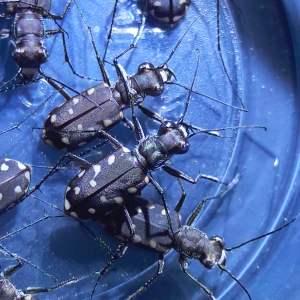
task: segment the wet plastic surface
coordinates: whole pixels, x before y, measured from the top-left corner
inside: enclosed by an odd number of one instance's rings
[[[249,112],[241,114],[237,111],[194,94],[185,120],[195,125],[211,129],[237,125],[253,124],[267,126],[268,132],[258,129],[225,133],[233,139],[223,139],[200,134],[192,138],[190,150],[186,155],[171,158],[175,167],[194,178],[200,173],[216,176],[229,183],[238,172],[242,175],[239,183],[227,196],[206,206],[195,226],[210,235],[220,234],[225,238],[226,246],[234,246],[282,225],[299,213],[299,100],[299,42],[297,34],[300,6],[294,1],[256,1],[222,2],[220,23],[222,51],[227,69],[237,90]],[[180,83],[190,86],[196,66],[197,56],[196,48],[200,49],[200,65],[194,90],[234,105],[240,106],[225,74],[217,49],[216,1],[193,1],[185,18],[173,28],[163,26],[150,17],[137,48],[120,60],[129,74],[135,73],[140,63],[148,61],[158,65],[164,62],[190,23],[200,14],[200,18],[190,30],[168,65],[175,73]],[[59,282],[101,269],[111,257],[76,221],[69,218],[48,220],[0,241],[7,249],[28,259],[57,278]],[[266,239],[255,242],[228,254],[226,266],[247,288],[253,299],[297,299],[299,288],[298,220],[287,229]],[[32,127],[42,127],[49,112],[64,101],[61,96],[57,96],[17,130],[0,136],[1,158],[12,158],[31,165],[53,166],[62,154],[41,142],[41,130],[32,131]],[[156,273],[156,254],[131,246],[123,258],[114,263],[109,272],[102,278],[96,291],[95,299],[125,299]],[[166,256],[164,273],[137,299],[209,299],[181,270],[178,261],[179,255],[174,250]],[[67,46],[74,68],[83,75],[102,79],[87,32],[74,3],[61,25],[68,33]],[[1,119],[0,132],[20,121],[52,93],[53,89],[45,81],[0,94]],[[114,57],[129,46],[138,27],[140,18],[137,1],[120,1],[107,58],[111,62]],[[58,211],[31,197],[10,211],[0,216],[0,237],[46,215],[60,215]],[[207,271],[196,261],[191,261],[189,272],[211,290],[217,299],[247,299],[245,292],[227,275],[217,270]],[[60,35],[46,40],[45,44],[50,53],[50,59],[42,68],[45,74],[61,81],[79,91],[85,90],[96,83],[75,78],[64,61],[62,41]],[[114,1],[94,1],[85,0],[78,2],[93,32],[99,53],[103,53],[110,24]],[[145,99],[145,105],[169,119],[177,120],[183,109],[187,92],[179,87],[169,86],[161,97]],[[36,196],[63,209],[64,188],[79,169],[74,165],[75,170],[65,170],[45,182]],[[188,197],[181,213],[183,222],[203,198],[217,194],[220,185],[202,180],[194,186],[184,182]],[[39,295],[39,299],[88,299],[97,277],[92,276],[79,282],[48,293]],[[11,280],[21,289],[31,286],[52,287],[56,282],[26,264]],[[155,171],[154,176],[164,189],[170,208],[174,207],[181,194],[177,181],[162,171]],[[0,73],[2,81],[10,79],[18,70],[10,55],[12,48],[8,40],[1,40]],[[132,134],[120,124],[110,132],[129,148],[135,146]],[[97,223],[87,225],[115,251],[118,241],[104,234]],[[155,133],[159,125],[138,114],[147,134]],[[48,170],[33,167],[32,186],[39,181]],[[148,187],[142,195],[160,201],[155,192]],[[58,13],[63,11],[62,4],[53,0],[52,11]],[[117,79],[114,69],[106,64],[112,83]],[[1,20],[1,28],[7,28],[12,22]],[[1,271],[13,262],[1,261]],[[55,28],[53,21],[46,21],[47,29]],[[109,145],[102,150],[110,151]],[[95,155],[88,160],[96,160]]]

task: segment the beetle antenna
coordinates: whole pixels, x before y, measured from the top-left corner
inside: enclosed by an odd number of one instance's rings
[[[193,79],[191,86],[191,89],[190,87],[189,92],[187,100],[185,104],[185,108],[183,113],[177,122],[177,124],[181,124],[183,121],[186,115],[190,99],[193,87],[197,76],[200,60],[200,51],[197,47],[196,51],[198,51],[198,55],[197,64]]]
[[[171,53],[168,58],[164,63],[159,66],[159,68],[162,68],[163,67],[170,61],[176,50],[181,43],[183,39],[189,30],[192,26],[200,17],[199,15],[189,26],[181,38],[177,43],[175,47],[173,48]]]
[[[288,226],[296,220],[300,215],[300,212],[299,214],[286,224],[272,231],[255,238],[252,239],[243,243],[238,246],[226,248],[223,250],[230,251],[231,251],[239,248],[249,243],[260,239],[273,234],[283,229]]]
[[[209,96],[194,90],[191,91],[196,94],[212,100],[224,105],[225,105],[234,109],[245,112],[248,112],[248,110],[244,108],[240,108],[229,104],[213,97]],[[189,90],[190,89],[186,86],[180,83],[172,81],[167,81],[166,84],[171,84],[179,86],[187,90]]]
[[[246,293],[248,296],[250,300],[252,300],[251,296],[247,290],[238,279],[233,276],[226,268],[219,264],[217,264],[220,269],[225,272],[235,281],[239,284]]]
[[[252,128],[260,128],[265,130],[266,132],[267,128],[268,127],[257,125],[243,125],[239,126],[227,127],[215,129],[201,129],[194,131],[189,134],[188,133],[188,138],[189,138],[199,133],[204,132],[209,133],[207,132],[222,131],[230,129],[234,130]]]

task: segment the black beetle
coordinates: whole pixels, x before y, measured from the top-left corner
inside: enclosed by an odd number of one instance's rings
[[[146,0],[147,10],[151,15],[160,21],[164,23],[171,24],[173,24],[179,21],[186,13],[191,3],[191,0]]]
[[[284,225],[270,232],[245,242],[235,247],[225,248],[225,239],[219,235],[215,235],[210,238],[204,233],[198,229],[192,226],[194,222],[197,218],[205,202],[221,197],[238,182],[238,175],[234,179],[221,193],[213,197],[207,198],[202,201],[193,212],[185,225],[181,225],[181,217],[177,208],[169,213],[172,220],[173,231],[176,237],[170,232],[167,221],[165,217],[165,208],[161,205],[150,200],[137,196],[133,196],[131,200],[126,203],[126,208],[131,218],[135,233],[132,238],[130,226],[124,214],[124,210],[120,208],[108,214],[102,215],[99,221],[105,232],[113,236],[122,241],[116,253],[108,263],[99,273],[98,283],[101,277],[112,263],[116,259],[122,256],[126,250],[128,242],[136,246],[158,253],[158,268],[157,273],[132,295],[127,299],[132,299],[147,288],[163,271],[164,261],[164,257],[173,247],[180,255],[180,264],[184,273],[206,292],[205,293],[213,300],[216,300],[211,291],[202,284],[188,272],[188,268],[189,264],[186,259],[197,259],[205,268],[210,269],[217,267],[224,271],[241,286],[248,296],[250,300],[252,299],[246,288],[225,268],[226,260],[226,253],[239,248],[246,244],[265,237],[279,231],[288,226],[300,216],[298,215]],[[96,287],[95,285],[93,293]]]
[[[24,197],[27,193],[29,189],[31,177],[31,168],[27,165],[11,159],[1,159],[0,162],[0,214],[5,212],[12,208],[18,204],[25,199]]]
[[[13,30],[6,29],[0,30],[0,39],[8,38],[11,33],[13,33],[15,44],[15,48],[12,53],[13,58],[17,64],[19,68],[18,72],[12,79],[5,83],[0,88],[1,92],[6,91],[15,87],[35,81],[38,75],[44,75],[40,68],[49,58],[49,52],[43,45],[44,39],[58,33],[62,33],[65,59],[74,74],[82,78],[86,78],[76,73],[70,63],[67,53],[64,32],[62,28],[56,23],[61,28],[53,30],[52,29],[46,30],[44,24],[43,18],[52,18],[54,21],[63,19],[68,10],[72,0],[68,2],[62,15],[61,16],[50,14],[51,0],[32,0],[20,1],[3,0],[0,3],[5,5],[6,12],[1,16],[8,19],[14,18],[13,26]],[[14,84],[11,88],[7,85],[16,79],[20,75],[22,79],[22,83]]]
[[[128,120],[124,118],[123,110],[129,108],[131,104],[128,94],[128,87],[134,99],[133,103],[145,114],[149,117],[155,119],[155,114],[141,105],[146,96],[158,96],[163,93],[165,85],[171,83],[173,73],[166,65],[172,57],[175,51],[183,39],[186,33],[198,18],[192,22],[173,50],[166,62],[156,67],[151,63],[145,62],[140,65],[136,74],[129,76],[118,62],[118,58],[135,47],[144,26],[145,19],[143,15],[142,24],[138,33],[130,47],[114,59],[114,65],[118,74],[119,80],[111,87],[107,73],[95,47],[94,47],[103,77],[104,82],[96,85],[71,98],[67,97],[65,102],[50,112],[45,122],[42,137],[43,141],[48,145],[56,149],[63,151],[73,151],[85,145],[97,137],[101,136],[99,130],[108,130],[122,120],[128,124]],[[227,105],[242,111],[247,111],[247,110]],[[216,99],[212,99],[224,104],[225,103]],[[91,35],[90,27],[87,25]],[[86,99],[92,100],[89,103]]]

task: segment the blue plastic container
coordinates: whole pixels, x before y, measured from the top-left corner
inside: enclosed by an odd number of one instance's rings
[[[242,1],[221,1],[220,17],[221,45],[224,61],[233,85],[249,112],[243,113],[194,94],[185,120],[204,128],[212,129],[240,125],[263,125],[269,129],[265,132],[260,129],[233,131],[228,130],[224,135],[233,137],[223,139],[201,134],[192,137],[190,151],[184,155],[172,158],[173,166],[195,178],[199,172],[221,178],[227,184],[240,172],[241,178],[236,187],[223,198],[209,203],[201,214],[195,226],[210,235],[221,234],[225,239],[227,247],[236,245],[281,226],[300,212],[299,197],[299,100],[299,38],[298,34],[300,6],[296,1],[268,1],[264,0]],[[200,48],[200,64],[194,90],[236,106],[241,107],[224,71],[217,49],[217,18],[216,1],[193,1],[185,18],[172,28],[159,24],[150,17],[136,49],[125,55],[120,61],[129,74],[135,73],[140,63],[148,61],[158,65],[164,62],[189,25],[197,16],[201,16],[187,34],[168,65],[174,72],[179,83],[190,86],[196,68],[197,54],[196,48]],[[10,251],[28,259],[61,281],[101,270],[111,256],[75,221],[70,218],[58,218],[47,220],[0,241]],[[226,267],[249,291],[253,300],[299,299],[299,240],[298,233],[299,220],[286,229],[228,254]],[[50,111],[65,100],[60,96],[56,96],[17,130],[0,136],[0,158],[12,158],[31,165],[53,166],[62,154],[41,142],[41,130],[32,131],[32,127],[42,127]],[[157,254],[131,246],[123,258],[115,262],[99,283],[94,299],[125,299],[155,274],[157,267]],[[149,289],[136,299],[209,299],[204,292],[181,271],[178,252],[172,251],[166,256],[164,272]],[[78,73],[95,78],[102,79],[86,28],[73,3],[61,25],[69,34],[67,46],[71,61]],[[0,94],[0,132],[19,122],[51,94],[54,90],[44,81]],[[141,2],[124,0],[119,3],[107,58],[109,62],[130,45],[139,25]],[[65,63],[61,36],[57,35],[44,41],[51,58],[42,67],[45,74],[61,81],[80,92],[92,86],[96,83],[75,77]],[[31,197],[10,211],[0,216],[0,237],[46,215],[60,215],[61,213],[42,202]],[[217,299],[248,299],[246,293],[226,274],[217,269],[208,272],[198,261],[191,261],[189,272],[213,292]],[[94,1],[77,1],[92,31],[100,54],[104,52],[114,1]],[[177,121],[183,110],[188,91],[173,85],[167,87],[161,97],[145,99],[145,105],[171,120]],[[36,196],[62,209],[65,189],[69,181],[78,171],[78,166],[74,164],[74,170],[64,170],[45,182]],[[184,183],[188,198],[181,212],[183,223],[201,200],[218,192],[222,187],[214,183],[201,180],[195,185]],[[77,283],[40,295],[39,299],[88,299],[97,278],[92,276]],[[26,264],[21,270],[11,277],[12,282],[22,289],[31,286],[51,287],[57,283]],[[173,209],[182,194],[177,181],[162,171],[155,171],[154,176],[165,191],[169,206]],[[0,75],[2,81],[8,80],[18,71],[11,56],[12,46],[8,40],[1,40]],[[132,134],[120,124],[110,132],[129,148],[135,145]],[[114,250],[119,246],[117,240],[103,233],[98,223],[86,224]],[[155,134],[159,125],[137,113],[147,134]],[[40,181],[48,169],[33,167],[32,186]],[[52,12],[59,14],[67,3],[53,0]],[[159,196],[149,186],[142,195],[160,202]],[[118,80],[114,68],[106,64],[112,82]],[[7,28],[13,22],[1,20],[1,28]],[[1,271],[13,262],[1,261]],[[46,22],[47,29],[56,28],[51,20]],[[93,161],[102,153],[97,153],[88,160]],[[111,149],[107,146],[102,151]]]

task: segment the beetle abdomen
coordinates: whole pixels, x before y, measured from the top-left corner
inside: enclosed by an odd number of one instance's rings
[[[76,96],[65,102],[60,106],[51,111],[45,122],[42,138],[46,144],[54,148],[64,151],[72,151],[81,147],[91,141],[100,134],[97,133],[98,130],[106,130],[118,123],[123,117],[123,113],[118,103],[113,96],[110,88],[101,83],[81,93],[85,96],[89,98],[100,106],[100,109],[92,102],[80,95]]]
[[[173,239],[170,233],[165,211],[163,206],[138,196],[136,197],[132,197],[125,203],[134,225],[135,235],[132,241],[134,245],[165,254],[168,253],[173,246]],[[109,234],[123,241],[127,240],[130,236],[130,232],[123,208],[120,208],[101,218],[100,223],[104,230]],[[176,233],[180,226],[180,215],[170,210],[170,215],[173,229]]]
[[[108,211],[116,209],[127,199],[128,195],[137,193],[147,185],[149,181],[145,171],[141,168],[135,157],[133,157],[128,149],[124,148],[111,153],[107,156],[99,161],[88,169],[84,170],[78,174],[75,178],[71,180],[67,188],[65,198],[65,214],[82,219],[90,219],[97,220],[103,214],[107,213]]]
[[[190,6],[191,0],[147,0],[147,4],[150,14],[160,21],[165,23],[169,23],[170,24],[175,23],[181,19],[185,14]]]
[[[17,161],[9,159],[1,159],[0,162],[0,213],[3,213],[10,209],[22,201],[24,197],[28,191],[30,185],[31,175],[31,168],[28,166]]]

